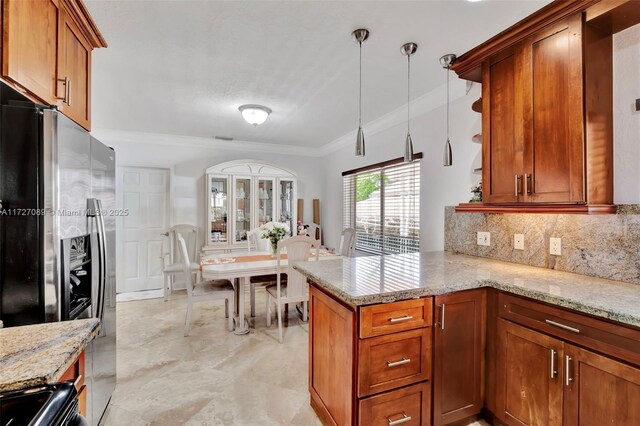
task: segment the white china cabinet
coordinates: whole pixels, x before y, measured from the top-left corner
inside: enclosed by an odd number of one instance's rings
[[[207,222],[205,230],[205,243],[203,250],[229,251],[247,248],[247,232],[269,221],[286,222],[295,233],[296,228],[297,182],[295,173],[279,166],[254,160],[237,160],[216,165],[206,169],[206,212]]]

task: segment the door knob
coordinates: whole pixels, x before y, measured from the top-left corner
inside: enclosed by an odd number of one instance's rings
[[[169,232],[163,232],[165,233],[161,233],[160,235],[168,237],[169,236]]]

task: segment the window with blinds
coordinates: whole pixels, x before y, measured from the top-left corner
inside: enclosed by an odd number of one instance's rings
[[[354,228],[356,232],[356,250],[379,254],[406,253],[419,251],[420,220],[420,164],[421,154],[416,154],[412,162],[406,163],[398,159],[350,171],[343,173],[343,228]]]

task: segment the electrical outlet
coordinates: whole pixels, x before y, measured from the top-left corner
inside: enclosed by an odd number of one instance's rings
[[[490,233],[488,232],[477,232],[477,245],[484,246],[490,246]]]
[[[519,250],[524,250],[524,234],[514,234],[514,249]]]
[[[553,255],[561,256],[562,252],[562,247],[561,238],[552,238],[554,237],[550,238],[550,254]]]

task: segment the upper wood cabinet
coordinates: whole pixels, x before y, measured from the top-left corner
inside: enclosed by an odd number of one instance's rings
[[[58,31],[58,2],[51,0],[28,1],[18,0],[3,0],[2,5],[3,11],[2,22],[3,26],[2,55],[2,75],[6,78],[27,89],[43,101],[49,104],[56,104],[56,84],[57,39]]]
[[[454,293],[435,297],[436,323],[434,329],[434,425],[438,426],[459,421],[480,413],[483,405],[483,382],[485,331],[486,293],[484,289]]]
[[[613,201],[613,34],[640,22],[640,9],[634,0],[583,0],[579,1],[555,1],[459,57],[451,67],[461,78],[482,83],[483,187],[484,203],[459,205],[456,210],[466,212],[612,213],[616,211]]]
[[[587,202],[585,195],[585,149],[583,125],[582,22],[580,14],[575,14],[533,34],[515,46],[491,57],[483,66],[483,161],[484,203],[567,203],[582,204]]]
[[[92,47],[75,21],[70,15],[67,9],[63,7],[60,12],[60,19],[58,45],[58,72],[59,80],[58,89],[59,109],[67,116],[85,128],[90,130],[90,117],[91,55]]]
[[[38,102],[58,106],[63,113],[86,129],[90,130],[91,53],[94,48],[106,47],[106,43],[81,0],[3,0],[2,5],[3,10],[2,23],[4,36],[2,42],[2,75],[6,81]]]

